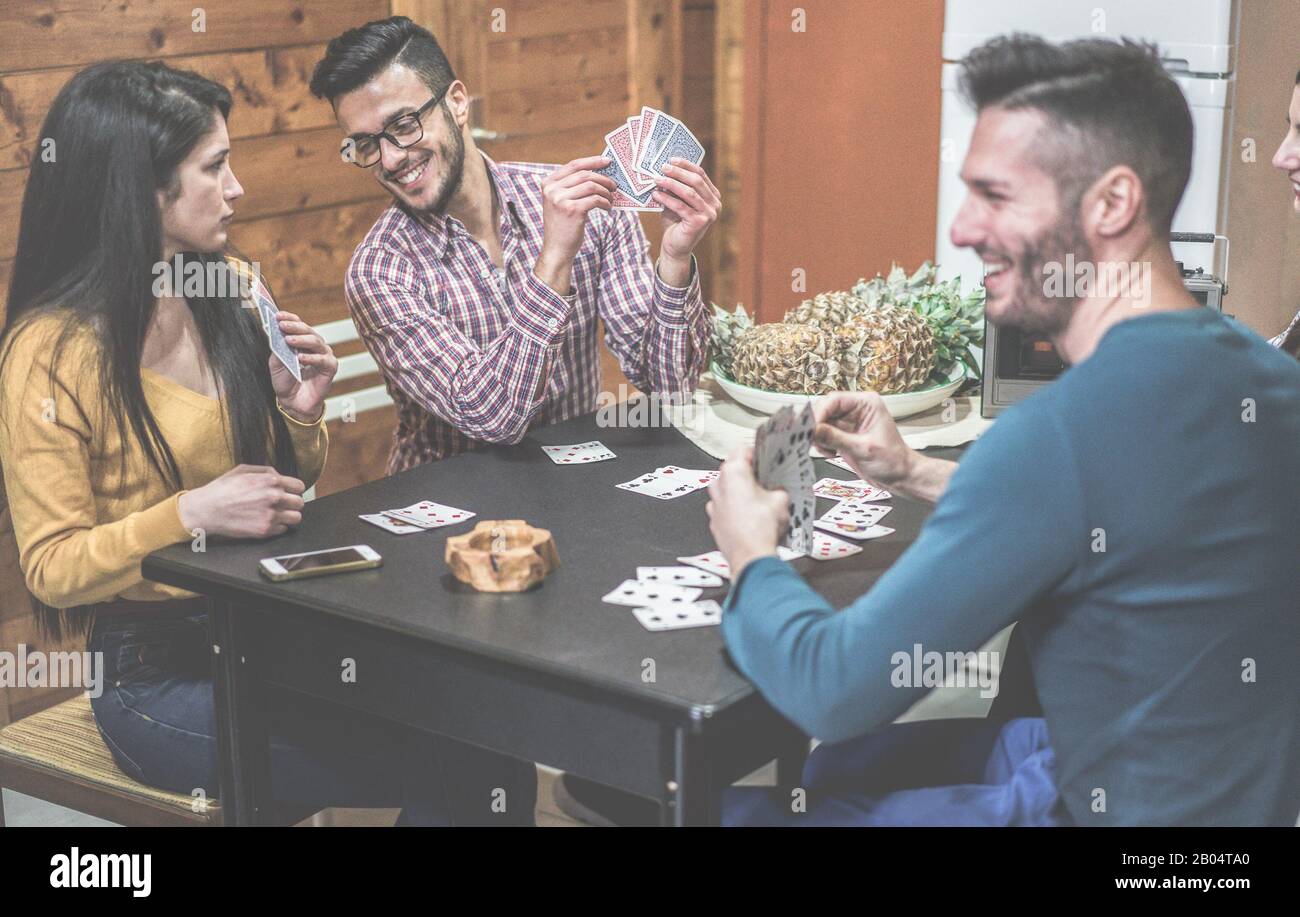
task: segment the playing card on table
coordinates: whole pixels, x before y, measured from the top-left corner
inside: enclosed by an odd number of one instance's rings
[[[584,443],[567,445],[542,446],[544,453],[556,464],[579,464],[607,460],[617,458],[614,453],[597,440]]]
[[[614,486],[661,499],[671,499],[686,495],[708,485],[717,477],[717,471],[686,469],[675,466],[662,466],[654,471],[642,475],[635,479]]]
[[[693,566],[729,579],[731,575],[730,567],[720,549],[697,555],[677,557],[679,562]],[[777,551],[778,557],[782,560],[788,561],[804,555],[804,552],[798,552],[784,546],[778,546]]]
[[[816,532],[813,537],[812,548],[808,554],[813,560],[822,561],[837,559],[859,553],[864,549],[860,545],[851,544],[829,536],[821,532]]]
[[[634,479],[614,485],[618,488],[662,499],[669,499],[682,494],[673,492],[679,489],[679,483],[673,479],[665,479],[657,470],[641,475]]]
[[[679,466],[669,465],[657,469],[658,473],[666,477],[672,477],[690,483],[694,489],[704,488],[718,478],[719,470],[686,469]]]
[[[813,491],[816,496],[826,498],[861,502],[890,499],[892,495],[886,491],[860,479],[846,481],[827,477],[816,482]]]
[[[828,463],[851,473],[857,473],[842,456],[836,456],[834,457],[830,457],[825,459]]]
[[[423,528],[435,528],[459,523],[475,516],[473,512],[429,501],[421,501],[406,507],[384,511],[384,515],[390,516],[413,523]]]
[[[639,623],[648,630],[655,631],[671,630],[720,624],[721,608],[718,602],[713,600],[705,600],[679,607],[671,608],[658,607],[636,608],[632,611]]]
[[[639,607],[687,605],[695,601],[703,591],[698,588],[628,579],[602,598],[607,603]]]
[[[373,514],[360,514],[359,518],[370,523],[395,534],[410,534],[427,530],[426,528],[411,522],[379,513]]]
[[[874,525],[893,510],[891,506],[877,502],[850,500],[842,500],[820,517],[817,521],[834,522],[847,522],[862,525]]]
[[[666,141],[652,157],[642,160],[642,172],[662,176],[664,167],[670,158],[677,157],[699,165],[705,154],[704,148],[684,124],[677,122]]]
[[[637,566],[637,579],[642,582],[690,587],[703,587],[708,588],[722,586],[724,582],[721,576],[690,566]]]
[[[655,188],[655,181],[636,174],[633,170],[634,155],[633,138],[629,125],[625,124],[605,135],[606,147],[618,163],[637,196]]]
[[[870,540],[895,533],[895,529],[885,526],[876,524],[865,528],[856,528],[851,525],[818,522],[814,524],[819,528],[843,538],[850,538],[856,541]]]
[[[713,573],[724,578],[730,578],[731,573],[729,565],[720,549],[697,555],[676,557],[679,562],[696,567],[702,570]]]
[[[662,207],[651,199],[653,188],[641,192],[637,191],[631,180],[625,172],[610,147],[607,145],[602,155],[611,160],[610,165],[593,171],[607,176],[614,181],[616,188],[613,194],[612,208],[618,210],[662,211]]]
[[[856,501],[842,501],[815,521],[816,527],[858,540],[863,540],[891,533],[892,529],[873,532],[872,529],[884,529],[876,524],[893,509],[891,507],[875,503]]]

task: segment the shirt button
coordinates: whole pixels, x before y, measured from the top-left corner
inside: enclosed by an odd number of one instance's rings
[[[559,323],[558,319],[552,318],[548,320],[548,326],[553,330],[557,329],[560,323]]]

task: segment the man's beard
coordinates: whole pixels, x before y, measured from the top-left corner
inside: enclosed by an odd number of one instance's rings
[[[433,203],[417,210],[399,196],[395,195],[400,206],[409,211],[422,216],[434,215],[444,216],[451,200],[460,188],[463,176],[464,158],[464,140],[448,110],[444,106],[439,108],[449,128],[450,140],[439,144],[429,157],[430,162],[435,156],[445,165],[445,171]]]
[[[1067,254],[1073,255],[1074,264],[1092,261],[1090,245],[1078,225],[1078,209],[1074,213],[1068,214],[1027,244],[1017,260],[1017,283],[1013,295],[1015,304],[1001,322],[1032,334],[1055,335],[1066,327],[1080,298],[1076,296],[1048,296],[1045,291],[1046,267],[1051,262],[1059,267],[1065,264]]]
[[[435,199],[426,212],[440,216],[445,215],[446,209],[452,197],[459,190],[463,175],[464,139],[444,107],[444,115],[449,124],[451,137],[450,143],[439,144],[438,155],[446,165],[446,175]]]

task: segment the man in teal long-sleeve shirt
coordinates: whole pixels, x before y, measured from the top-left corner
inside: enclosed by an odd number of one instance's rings
[[[721,624],[732,658],[776,708],[822,742],[809,769],[835,776],[809,788],[807,812],[790,813],[789,800],[732,806],[731,822],[850,823],[1293,825],[1300,802],[1300,366],[1237,323],[1198,305],[1183,287],[1167,238],[1190,164],[1191,124],[1182,95],[1147,49],[1097,40],[1059,46],[1018,36],[993,41],[966,60],[962,86],[980,113],[962,176],[971,191],[951,230],[955,243],[974,247],[986,261],[989,320],[1048,334],[1071,367],[1056,383],[1006,412],[956,465],[908,450],[876,394],[837,394],[818,403],[817,441],[891,491],[938,502],[919,538],[864,597],[837,613],[773,552],[784,520],[784,497],[757,487],[745,453],[726,461],[708,507],[714,537],[737,573]],[[971,722],[922,723],[909,766],[903,727],[888,725],[926,690],[896,677],[900,660],[922,652],[972,652],[1013,620],[1024,632],[1043,719],[1012,721],[999,737]],[[1061,296],[1044,281],[1070,254],[1075,264],[1135,266],[1122,289],[1088,288]],[[869,770],[881,762],[911,776],[894,787]],[[935,765],[935,754],[970,765]],[[922,786],[926,772],[949,786]]]

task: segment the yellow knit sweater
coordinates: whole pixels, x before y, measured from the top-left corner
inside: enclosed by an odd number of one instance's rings
[[[181,523],[178,506],[179,494],[210,482],[236,465],[223,402],[203,395],[148,369],[140,371],[146,398],[181,472],[183,490],[173,492],[148,462],[134,435],[120,436],[100,395],[98,380],[99,359],[92,330],[80,330],[65,345],[50,382],[52,344],[63,321],[45,315],[21,327],[5,346],[10,351],[0,379],[0,459],[23,575],[32,594],[53,607],[64,608],[121,598],[145,601],[192,597],[194,593],[143,580],[140,565],[147,553],[194,537]],[[303,424],[282,411],[290,430],[304,485],[310,487],[322,473],[329,439],[323,417],[314,424]],[[120,471],[123,448],[127,450],[125,475]]]

